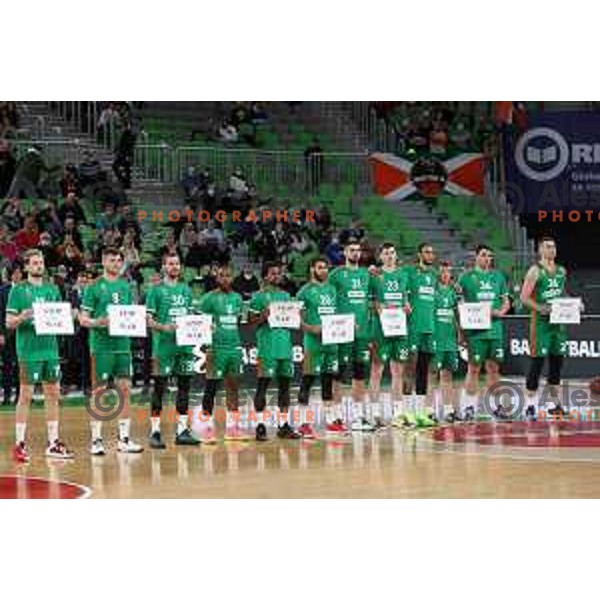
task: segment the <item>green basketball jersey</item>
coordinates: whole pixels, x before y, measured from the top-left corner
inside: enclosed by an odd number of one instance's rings
[[[446,286],[438,284],[435,302],[435,329],[436,351],[452,351],[457,349],[457,330],[456,317],[457,299],[456,294],[452,286]]]
[[[292,353],[292,343],[290,330],[285,328],[271,328],[267,320],[256,328],[256,336],[258,353],[259,357],[270,357],[276,359],[291,359]],[[270,304],[274,302],[279,302],[290,301],[290,294],[280,289],[270,286],[266,286],[262,289],[254,294],[251,299],[249,308],[251,312],[260,313],[267,309]]]
[[[403,307],[407,301],[407,271],[402,268],[398,268],[391,271],[382,270],[381,275],[375,278],[374,282],[375,298],[379,303],[385,307]]]
[[[564,267],[557,265],[554,273],[550,273],[541,263],[538,265],[539,273],[534,290],[534,299],[537,304],[548,304],[552,299],[566,296],[566,270]]]
[[[409,319],[409,330],[411,335],[420,334],[433,334],[435,325],[435,298],[438,282],[438,275],[435,267],[422,267],[419,265],[410,265],[403,268],[407,278],[407,288],[409,301],[412,309]]]
[[[473,268],[462,275],[459,280],[458,284],[461,290],[464,301],[469,303],[484,302],[490,302],[493,310],[499,310],[502,306],[504,299],[508,294],[508,290],[505,277],[500,271],[494,270],[484,271],[477,268]],[[492,317],[492,325],[489,330],[481,331],[471,331],[467,332],[469,336],[481,339],[501,339],[503,336],[502,323],[500,319],[496,317]]]
[[[228,348],[236,348],[242,346],[239,329],[239,320],[242,314],[244,306],[242,298],[240,294],[233,292],[225,293],[219,290],[214,290],[204,295],[201,300],[200,305],[200,310],[202,313],[212,315],[213,319],[213,347]]]
[[[151,288],[146,299],[147,312],[160,324],[166,325],[175,323],[177,317],[192,314],[192,295],[190,287],[186,284],[181,282],[171,285],[164,282],[159,285]],[[177,345],[175,331],[161,331],[155,330],[152,334],[153,355],[159,353],[167,347],[171,348]]]
[[[19,324],[16,330],[16,347],[18,359],[22,361],[41,361],[58,360],[58,352],[57,335],[36,335],[33,317]],[[17,315],[26,310],[31,309],[36,302],[61,302],[59,289],[53,284],[45,282],[38,285],[26,281],[21,283],[13,285],[10,291],[6,311],[10,314]]]
[[[311,282],[306,283],[298,292],[296,296],[297,300],[303,302],[304,322],[309,325],[321,325],[321,317],[324,315],[332,315],[336,313],[337,295],[335,287],[327,281],[323,283]],[[309,340],[313,342],[320,343],[320,336],[308,332],[304,332],[304,339]]]
[[[357,328],[357,336],[362,337],[369,336],[369,331],[371,307],[371,302],[375,289],[375,278],[371,276],[366,268],[362,267],[354,268],[343,266],[335,269],[330,274],[329,281],[335,287],[337,295],[337,311],[341,314],[354,314]]]
[[[108,317],[108,306],[113,305],[125,305],[132,304],[132,291],[128,282],[121,278],[111,281],[102,276],[84,290],[82,302],[82,309],[86,311],[92,319]],[[109,353],[131,353],[131,338],[123,337],[110,337],[108,327],[90,328],[90,349],[92,354]]]

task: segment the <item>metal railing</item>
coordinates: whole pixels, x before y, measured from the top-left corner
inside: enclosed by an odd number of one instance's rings
[[[134,181],[153,181],[176,184],[184,178],[190,166],[200,169],[209,168],[217,182],[225,185],[237,167],[241,168],[247,180],[259,186],[285,186],[310,190],[325,184],[339,185],[351,184],[356,188],[371,189],[371,171],[367,154],[341,153],[325,153],[306,158],[302,152],[272,151],[261,151],[213,147],[183,146],[173,147],[167,144],[152,144],[138,143],[135,148],[132,175]],[[48,164],[79,164],[83,159],[85,152],[96,152],[97,146],[91,138],[76,139],[52,139],[16,140],[12,142],[17,158],[34,144],[41,146]]]

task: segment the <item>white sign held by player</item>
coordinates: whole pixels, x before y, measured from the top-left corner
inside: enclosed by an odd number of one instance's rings
[[[487,330],[491,328],[491,303],[487,302],[478,302],[476,303],[465,303],[459,304],[460,325],[463,330]]]
[[[337,315],[324,315],[321,317],[322,331],[322,345],[350,343],[354,341],[355,331],[355,314]]]
[[[213,321],[211,315],[188,315],[176,317],[176,342],[178,346],[195,346],[212,345],[212,325]]]
[[[582,303],[580,298],[555,298],[551,302],[550,324],[581,324],[581,313]]]
[[[33,305],[34,328],[37,335],[74,335],[74,326],[72,312],[72,308],[69,303],[57,302],[35,302]]]
[[[391,337],[406,336],[407,332],[407,323],[406,314],[402,307],[391,307],[387,308],[383,308],[380,313],[380,320],[384,336],[385,337]]]
[[[144,338],[147,336],[146,327],[146,307],[143,305],[108,305],[109,331],[109,335],[113,337],[133,337]]]
[[[281,302],[273,302],[269,304],[269,314],[268,323],[271,328],[276,328],[299,329],[301,324],[300,312],[302,307],[302,303],[291,301],[283,301]]]

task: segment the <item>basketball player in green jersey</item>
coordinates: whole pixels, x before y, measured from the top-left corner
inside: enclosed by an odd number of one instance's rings
[[[244,309],[242,296],[232,290],[232,271],[230,265],[220,265],[217,272],[217,282],[218,288],[204,295],[200,303],[201,313],[213,316],[213,345],[207,350],[206,365],[206,385],[202,403],[203,413],[201,435],[202,443],[212,443],[216,442],[215,426],[212,418],[218,387],[221,381],[225,381],[227,408],[227,414],[224,441],[245,441],[248,437],[239,414],[239,376],[243,370],[242,347],[239,326]]]
[[[458,369],[458,355],[457,298],[452,279],[452,268],[449,262],[444,261],[440,263],[438,285],[435,304],[435,338],[436,352],[434,358],[434,365],[439,377],[439,392],[434,399],[434,407],[436,416],[439,421],[444,419],[443,409],[444,405],[454,405],[453,396],[453,375]],[[448,415],[448,421],[453,422],[459,419],[458,411],[455,407],[453,412]]]
[[[256,325],[257,353],[257,387],[254,402],[258,422],[256,430],[256,441],[267,441],[267,432],[264,420],[264,411],[266,407],[266,396],[269,384],[273,376],[278,378],[278,407],[280,415],[288,413],[290,402],[290,387],[294,373],[292,355],[293,351],[290,328],[272,327],[268,322],[270,304],[274,302],[286,302],[291,300],[289,293],[281,288],[282,272],[280,264],[267,262],[263,266],[263,287],[251,297],[249,309],[249,322]],[[301,437],[287,421],[278,427],[277,436],[283,439],[297,439]]]
[[[366,397],[365,382],[367,375],[370,356],[372,298],[374,290],[374,278],[366,268],[359,266],[362,252],[361,245],[355,240],[349,240],[344,249],[345,265],[335,268],[330,275],[329,280],[336,290],[338,314],[355,314],[355,338],[353,343],[339,345],[339,365],[340,369],[339,380],[336,385],[336,397],[340,395],[341,383],[346,379],[346,375],[351,371],[352,383],[353,413],[352,431],[374,432],[375,426],[365,413],[364,406]]]
[[[341,419],[341,412],[335,413],[339,406],[332,406],[333,396],[333,380],[339,371],[338,358],[338,349],[336,345],[323,345],[321,341],[321,319],[323,315],[332,315],[336,313],[337,299],[336,289],[328,280],[328,264],[327,259],[320,257],[312,260],[310,264],[310,281],[303,286],[296,295],[297,300],[303,303],[302,320],[304,355],[302,380],[298,397],[301,425],[298,431],[304,438],[315,438],[315,431],[306,416],[310,401],[311,388],[316,377],[321,377],[321,392],[326,419],[326,430],[328,434],[345,434],[347,430]]]
[[[176,339],[176,317],[185,316],[193,312],[191,307],[192,295],[190,287],[185,283],[180,281],[181,271],[180,257],[176,253],[164,254],[163,260],[164,278],[161,284],[150,289],[146,301],[148,326],[153,330],[152,343],[152,363],[154,383],[151,410],[151,424],[150,447],[156,449],[164,449],[165,445],[161,438],[160,425],[164,398],[170,376],[177,376],[177,390],[176,409],[179,416],[175,441],[175,445],[196,445],[200,442],[191,433],[188,416],[191,381],[194,371],[193,346],[178,346]]]
[[[37,335],[33,320],[33,303],[61,302],[60,292],[55,285],[44,281],[45,266],[43,254],[38,250],[28,250],[24,256],[24,267],[27,274],[26,280],[13,286],[9,294],[6,312],[7,327],[16,331],[16,348],[20,371],[20,391],[16,411],[16,442],[13,452],[14,459],[19,462],[29,462],[30,456],[25,443],[26,426],[35,384],[42,384],[46,404],[48,440],[46,456],[50,458],[71,459],[73,455],[59,438],[59,423],[60,371],[58,347],[56,335]]]
[[[485,365],[487,387],[490,387],[499,382],[500,366],[504,358],[504,333],[501,319],[510,308],[506,278],[501,272],[492,268],[493,254],[492,249],[485,245],[479,245],[475,251],[475,266],[460,277],[457,288],[464,302],[470,303],[487,302],[491,303],[491,329],[481,331],[473,330],[464,332],[468,348],[468,371],[463,392],[461,396],[461,407],[465,420],[474,420],[478,407],[479,378],[482,365]],[[495,411],[495,416],[500,419],[506,417],[504,407],[500,403]]]
[[[525,277],[521,292],[521,301],[531,312],[529,334],[530,366],[526,382],[527,399],[526,418],[534,421],[537,416],[536,408],[540,376],[542,371],[545,358],[548,357],[549,367],[547,382],[553,397],[557,397],[556,386],[560,385],[563,360],[566,353],[567,335],[566,325],[550,324],[551,301],[556,298],[565,297],[567,276],[565,268],[555,263],[557,251],[554,239],[545,236],[538,244],[539,262],[535,265],[531,266]],[[551,414],[561,415],[565,412],[559,401],[555,407],[549,410]]]
[[[397,253],[394,244],[386,242],[381,246],[380,255],[382,267],[378,275],[375,279],[375,311],[376,317],[373,322],[373,339],[371,372],[369,389],[374,407],[379,407],[381,381],[386,364],[390,364],[392,399],[394,417],[402,413],[402,403],[404,364],[408,361],[410,352],[408,336],[390,337],[384,337],[379,315],[383,308],[395,308],[410,313],[410,307],[408,302],[406,270],[398,266]],[[380,419],[382,415],[374,415],[375,420]]]
[[[144,448],[130,439],[131,340],[127,337],[111,337],[109,333],[108,307],[112,305],[128,305],[132,303],[132,292],[128,282],[120,276],[123,263],[123,254],[119,249],[107,248],[102,253],[103,274],[92,284],[85,289],[79,319],[82,326],[90,329],[90,345],[91,365],[94,393],[98,398],[102,395],[110,378],[114,380],[122,399],[123,405],[119,418],[119,427],[117,451],[127,453],[140,453]],[[102,421],[94,418],[91,422],[92,441],[90,451],[93,456],[101,456],[106,454],[101,432]]]
[[[426,406],[427,398],[430,363],[435,353],[435,298],[438,282],[438,274],[434,265],[435,261],[435,252],[430,243],[423,243],[418,246],[416,264],[406,266],[408,300],[410,307],[408,327],[410,352],[414,358],[415,372],[415,387],[414,410],[406,410],[404,414],[405,425],[426,427],[435,425],[435,420],[431,418],[432,414],[431,408]]]

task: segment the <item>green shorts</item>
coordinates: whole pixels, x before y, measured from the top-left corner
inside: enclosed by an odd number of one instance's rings
[[[353,363],[359,363],[368,364],[370,361],[369,339],[365,338],[357,338],[351,343],[338,345],[339,365],[347,365]]]
[[[434,355],[436,351],[436,344],[434,336],[432,333],[409,333],[409,345],[410,353],[414,354],[418,352],[422,352]]]
[[[547,321],[532,319],[530,323],[529,334],[530,357],[562,356],[566,356],[567,350],[567,339],[568,339],[566,327],[559,325],[551,324]]]
[[[316,340],[311,337],[304,336],[304,350],[303,365],[302,369],[303,375],[319,375],[322,373],[337,373],[339,370],[338,353],[338,349],[336,345],[322,345],[320,340]]]
[[[59,360],[55,359],[42,361],[30,361],[19,359],[20,384],[33,385],[39,383],[54,383],[59,381],[61,372]]]
[[[293,362],[291,358],[287,359],[274,358],[270,356],[259,357],[257,359],[256,369],[258,378],[270,378],[274,377],[293,378],[294,374]]]
[[[433,363],[437,371],[443,370],[447,370],[455,373],[458,369],[459,363],[458,350],[438,350],[434,356],[434,361]]]
[[[91,355],[91,370],[93,379],[93,383],[101,381],[102,382],[108,381],[111,376],[116,379],[128,379],[132,377],[131,356],[129,353],[100,353]]]
[[[391,337],[377,336],[374,342],[373,347],[374,354],[379,360],[381,362],[385,364],[390,361],[395,362],[407,362],[409,358],[410,352],[409,341],[407,337]]]
[[[152,363],[153,375],[157,376],[166,377],[173,375],[182,375],[191,376],[194,372],[194,365],[195,359],[193,353],[192,347],[176,346],[168,344],[153,355]]]
[[[504,360],[504,344],[502,339],[482,339],[476,338],[467,340],[469,363],[477,365],[480,365],[486,361],[489,360],[499,363]]]
[[[207,350],[206,359],[206,378],[210,380],[221,380],[228,376],[239,376],[243,371],[242,347],[224,348],[215,348],[213,347]]]

